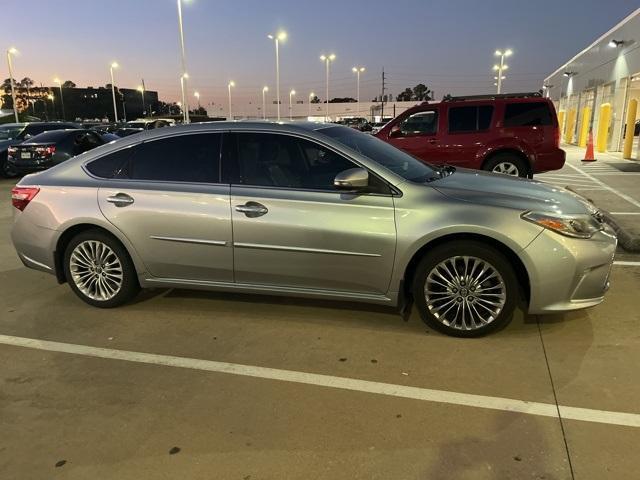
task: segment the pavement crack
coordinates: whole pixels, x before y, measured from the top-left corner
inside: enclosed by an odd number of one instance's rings
[[[560,411],[556,390],[551,370],[541,329],[539,316],[536,315],[536,322],[547,369],[552,390],[558,418],[563,438],[566,453],[571,475],[571,479],[575,480],[575,476],[573,468],[569,449],[565,430],[562,417]]]

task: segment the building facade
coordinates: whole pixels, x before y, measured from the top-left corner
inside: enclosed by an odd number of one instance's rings
[[[640,112],[638,105],[640,101],[640,7],[560,67],[545,79],[544,90],[555,104],[561,124],[562,139],[565,143],[585,146],[591,131],[596,149],[600,152],[623,152],[625,158],[639,158],[637,138],[628,140],[625,151],[625,141],[628,131],[633,137],[635,123]],[[631,153],[626,152],[631,143]],[[631,125],[630,131],[627,122]]]

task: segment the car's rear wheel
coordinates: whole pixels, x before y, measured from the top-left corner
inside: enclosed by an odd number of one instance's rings
[[[140,288],[138,282],[135,268],[125,248],[114,238],[100,230],[89,230],[76,235],[69,243],[65,251],[64,260],[65,276],[73,291],[84,301],[93,306],[104,308],[109,308],[119,306],[131,300],[138,292]]]
[[[7,156],[7,152],[0,154],[0,178],[12,178],[17,176],[17,172],[15,170],[8,161]]]
[[[487,161],[483,167],[484,170],[488,171],[512,176],[525,177],[529,176],[529,170],[524,160],[518,156],[508,153],[502,153],[494,156]]]
[[[455,241],[450,243],[436,247],[424,257],[418,265],[414,279],[413,290],[414,300],[425,323],[432,328],[448,335],[460,337],[475,337],[484,335],[504,326],[510,322],[516,307],[519,292],[517,279],[513,269],[506,258],[495,249],[480,242],[472,241]]]

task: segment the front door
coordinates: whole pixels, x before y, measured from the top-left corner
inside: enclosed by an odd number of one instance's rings
[[[219,184],[221,133],[198,133],[171,137],[148,141],[115,154],[128,156],[116,179],[106,181],[98,193],[99,205],[105,217],[126,235],[133,245],[151,275],[159,278],[233,282],[233,255],[229,198],[229,185]]]
[[[396,236],[393,199],[387,185],[376,177],[371,177],[372,190],[377,193],[357,194],[340,192],[333,188],[333,179],[337,173],[357,166],[345,157],[330,149],[309,140],[284,134],[262,133],[237,133],[229,135],[231,149],[225,151],[225,162],[232,170],[231,203],[233,226],[235,279],[237,283],[368,294],[384,294],[388,290],[395,253]]]
[[[440,144],[438,136],[438,127],[439,117],[437,109],[418,112],[413,114],[401,121],[397,128],[393,128],[387,141],[396,147],[409,153],[426,162],[440,164]]]

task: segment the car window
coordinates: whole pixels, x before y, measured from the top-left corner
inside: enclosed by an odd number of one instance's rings
[[[373,136],[348,128],[335,126],[335,127],[322,128],[318,131],[337,141],[343,145],[365,156],[394,173],[408,180],[416,182],[423,182],[435,175],[435,169],[405,152]]]
[[[506,105],[504,123],[505,127],[532,126],[552,125],[552,116],[547,102],[531,102],[523,103],[519,102],[517,103],[511,103]]]
[[[437,130],[437,111],[433,110],[428,111],[419,112],[412,115],[405,119],[400,125],[400,129],[403,134],[418,135],[420,134],[427,135],[435,134]]]
[[[448,117],[448,128],[450,133],[459,132],[469,132],[487,130],[490,126],[491,119],[493,112],[493,106],[488,105],[482,106],[473,106],[453,107],[449,108]]]
[[[334,179],[337,174],[345,170],[357,167],[354,163],[342,156],[313,142],[288,135],[259,133],[237,133],[234,138],[237,143],[237,182],[244,185],[266,186],[307,189],[334,190]]]
[[[17,126],[11,125],[13,126],[4,126],[0,127],[0,140],[9,140],[17,138],[24,128],[24,125],[15,125]]]
[[[25,143],[55,143],[68,136],[72,134],[73,132],[62,130],[55,130],[53,131],[47,131],[43,133],[36,134],[32,134],[33,136],[28,139]]]
[[[88,163],[85,168],[93,175],[98,177],[107,179],[117,177],[122,177],[121,173],[125,168],[128,162],[133,148],[129,147],[106,155]]]
[[[221,134],[210,133],[208,134],[198,134],[182,135],[148,141],[133,147],[126,172],[121,175],[126,178],[138,180],[202,183],[219,183]]]

